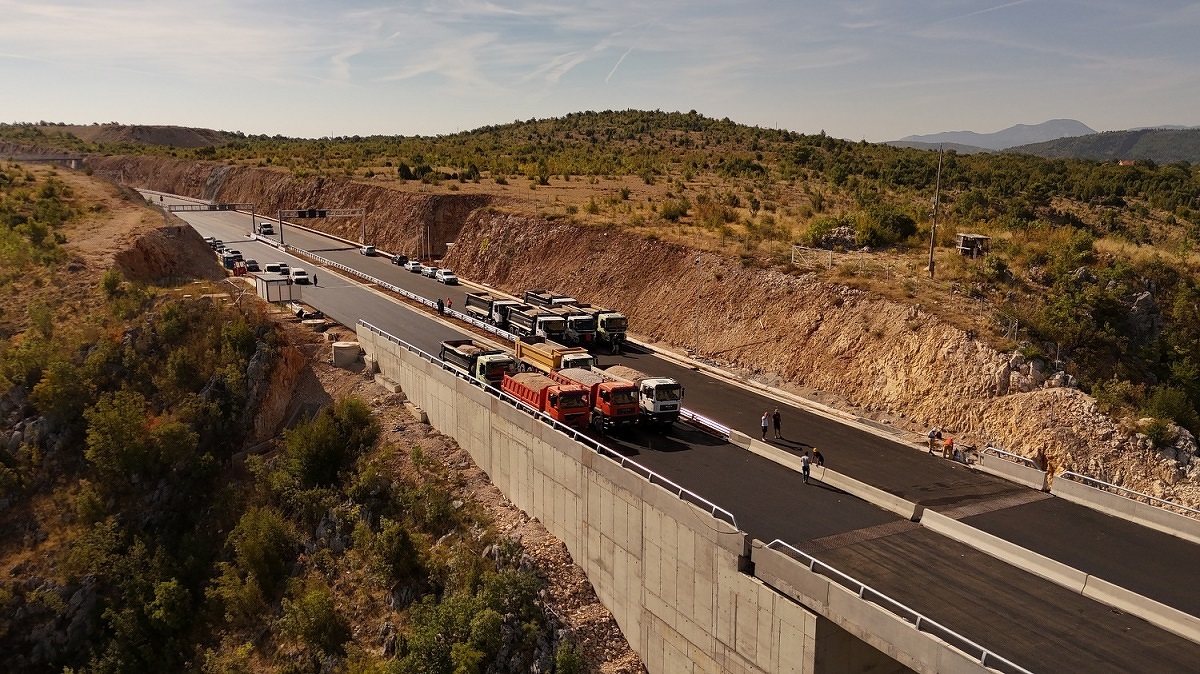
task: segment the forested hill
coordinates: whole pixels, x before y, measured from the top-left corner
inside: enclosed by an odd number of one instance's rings
[[[1142,129],[1136,130],[1107,132],[1084,136],[1066,138],[1009,148],[1009,152],[1026,153],[1048,158],[1071,158],[1101,161],[1118,161],[1123,160],[1150,161],[1160,164],[1170,164],[1179,162],[1200,163],[1200,129]]]

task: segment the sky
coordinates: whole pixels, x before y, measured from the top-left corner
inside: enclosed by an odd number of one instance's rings
[[[191,0],[0,0],[0,122],[167,124],[309,138],[371,134],[434,135],[589,110],[690,111],[751,125],[877,142],[915,135],[964,129],[982,133],[1059,118],[1076,119],[1099,131],[1169,124],[1200,125],[1200,2],[1156,0],[729,0]]]

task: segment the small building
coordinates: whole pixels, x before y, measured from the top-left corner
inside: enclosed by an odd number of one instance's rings
[[[956,233],[956,248],[963,256],[969,256],[973,259],[987,254],[990,249],[990,237],[978,234],[962,233]]]
[[[302,293],[301,286],[294,284],[290,278],[273,275],[266,276],[258,274],[250,274],[254,277],[257,295],[268,302],[300,301]]]

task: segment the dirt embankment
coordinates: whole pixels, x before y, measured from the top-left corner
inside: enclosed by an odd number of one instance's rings
[[[1173,448],[1153,449],[1146,438],[1123,428],[1098,411],[1095,400],[1070,386],[1070,378],[1055,374],[1046,363],[995,350],[915,306],[904,305],[806,275],[795,276],[745,265],[739,260],[705,254],[697,266],[693,250],[626,235],[616,228],[583,227],[495,212],[486,196],[412,194],[335,179],[294,179],[279,171],[144,157],[106,157],[87,160],[96,170],[123,175],[130,184],[208,199],[254,203],[265,213],[281,208],[366,207],[368,234],[381,249],[406,252],[418,250],[427,226],[433,242],[457,241],[444,262],[466,277],[517,293],[531,287],[548,287],[626,312],[636,333],[661,343],[691,348],[697,341],[696,306],[699,295],[699,350],[702,357],[790,390],[831,392],[862,415],[883,417],[917,434],[936,424],[970,445],[991,443],[1043,462],[1052,473],[1072,469],[1145,492],[1194,505],[1200,504],[1200,467],[1194,438],[1183,432]],[[360,225],[357,220],[309,220],[323,230],[357,241]]]
[[[623,235],[617,230],[585,228],[480,211],[470,217],[446,261],[463,276],[517,293],[531,287],[550,287],[592,303],[618,308],[629,316],[633,330],[652,340],[691,348],[697,340],[696,309],[699,296],[699,351],[703,357],[775,384],[833,392],[868,415],[885,412],[901,426],[917,433],[937,424],[965,442],[982,446],[988,442],[1043,461],[1050,471],[1075,470],[1133,488],[1193,504],[1200,503],[1200,461],[1194,461],[1195,441],[1185,433],[1175,448],[1154,452],[1146,439],[1123,430],[1097,410],[1096,403],[1040,361],[1025,362],[1019,355],[1000,353],[923,311],[803,275],[795,276],[743,265],[740,261],[704,254],[698,266],[694,250]]]
[[[230,166],[213,162],[195,162],[149,157],[114,156],[89,158],[86,164],[98,172],[121,180],[128,185],[214,201],[255,204],[255,211],[272,218],[280,210],[295,210],[313,208],[362,208],[366,210],[365,227],[368,241],[383,250],[411,254],[431,248],[438,257],[446,251],[446,243],[455,240],[468,214],[493,203],[494,198],[482,195],[436,195],[401,192],[382,187],[329,178],[296,179],[287,173],[271,169]],[[357,217],[307,219],[304,225],[354,241],[361,241],[364,223]]]
[[[37,127],[46,133],[64,133],[72,135],[88,143],[121,143],[128,142],[141,144],[183,148],[193,148],[224,145],[229,140],[217,130],[163,125],[92,124],[94,125],[72,125],[62,126],[52,125]]]

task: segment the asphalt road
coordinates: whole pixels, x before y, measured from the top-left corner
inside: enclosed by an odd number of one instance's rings
[[[1033,671],[1196,671],[1200,646],[1065,590],[962,545],[936,535],[837,490],[818,483],[804,485],[795,473],[681,424],[665,436],[637,431],[626,438],[608,440],[613,448],[734,513],[740,528],[760,540],[784,539]],[[636,352],[617,357],[599,357],[604,364],[619,361],[647,372],[675,377],[686,387],[685,406],[754,435],[763,410],[779,407],[784,415],[784,441],[775,444],[792,452],[817,445],[833,469],[940,512],[968,506],[980,513],[963,521],[1172,606],[1200,616],[1200,587],[1194,569],[1200,547],[970,470],[895,441],[780,402],[649,354]],[[303,288],[304,299],[347,327],[362,319],[435,355],[441,340],[469,336],[435,317],[406,308],[361,283],[324,271],[316,271],[320,284]],[[289,227],[284,232],[285,241],[427,297],[449,299],[456,308],[463,306],[464,289],[445,286],[392,265],[386,258],[361,256],[354,246]],[[251,226],[247,215],[213,212],[178,213],[202,234],[236,242],[245,256],[261,262],[283,261],[314,271],[309,263],[244,238]]]

